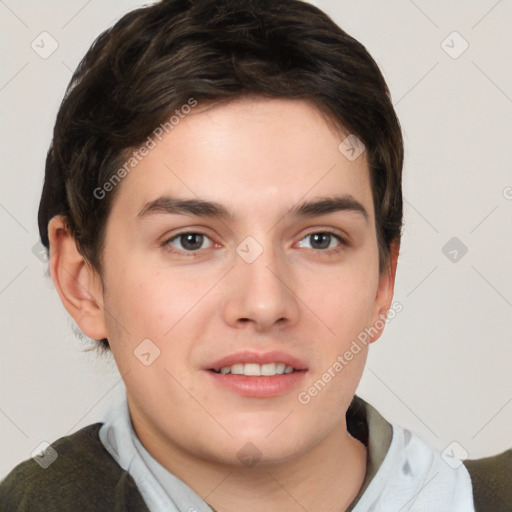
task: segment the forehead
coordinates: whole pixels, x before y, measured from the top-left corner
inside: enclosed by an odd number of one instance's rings
[[[244,98],[225,103],[196,106],[180,117],[160,139],[152,136],[153,146],[122,182],[114,206],[131,217],[149,202],[165,194],[187,197],[199,197],[226,205],[235,219],[237,211],[251,210],[258,217],[277,212],[277,207],[284,204],[290,208],[296,203],[309,198],[349,194],[365,205],[371,216],[373,212],[368,168],[364,152],[356,160],[349,160],[339,146],[349,134],[335,128],[318,109],[303,100]]]

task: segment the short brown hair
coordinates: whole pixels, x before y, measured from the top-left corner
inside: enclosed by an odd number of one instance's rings
[[[48,249],[48,222],[54,215],[63,214],[81,253],[94,268],[101,272],[101,253],[106,222],[118,186],[104,198],[98,198],[94,191],[110,180],[125,162],[131,151],[143,142],[170,114],[193,98],[203,102],[229,99],[250,93],[266,97],[308,100],[364,143],[370,171],[381,273],[388,267],[392,242],[400,241],[403,212],[401,181],[403,161],[403,141],[400,126],[384,79],[377,65],[364,46],[346,33],[318,8],[300,0],[164,0],[159,3],[130,12],[97,38],[75,71],[58,112],[52,141],[46,159],[45,179],[38,214],[39,229],[42,242]]]

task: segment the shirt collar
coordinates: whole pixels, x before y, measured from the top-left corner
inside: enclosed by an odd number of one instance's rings
[[[355,395],[346,413],[347,431],[366,446],[367,450],[367,458],[366,471],[363,483],[357,495],[350,506],[346,511],[350,512],[357,504],[380,467],[389,449],[393,434],[393,427],[374,407],[361,398]]]

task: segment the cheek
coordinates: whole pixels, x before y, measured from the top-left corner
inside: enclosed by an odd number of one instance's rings
[[[110,308],[111,316],[128,331],[133,338],[143,338],[153,336],[157,339],[162,339],[187,313],[197,303],[202,288],[192,282],[185,281],[178,275],[169,275],[145,263],[127,265],[110,275],[108,286],[108,293],[105,299],[105,309]]]
[[[319,283],[323,286],[323,293],[311,291],[304,301],[319,317],[312,320],[316,323],[315,344],[316,355],[309,378],[297,396],[299,411],[308,417],[315,417],[315,424],[333,425],[340,421],[352,398],[355,393],[365,366],[369,344],[364,330],[369,326],[375,301],[378,278],[375,273],[369,272],[361,266],[362,270],[358,272],[355,267],[344,269]]]
[[[363,329],[368,326],[375,302],[378,284],[378,278],[377,271],[373,272],[364,264],[357,267],[341,266],[335,271],[331,270],[324,273],[307,274],[309,278],[304,279],[301,286],[302,291],[299,295],[305,306],[304,311],[311,310],[316,318],[318,324],[324,335],[332,339],[333,343],[338,349],[354,337]]]
[[[186,362],[190,360],[190,353],[194,346],[193,340],[200,339],[204,323],[195,321],[204,303],[199,304],[206,291],[218,280],[218,276],[207,276],[203,279],[184,278],[182,273],[157,270],[147,263],[138,265],[125,263],[124,267],[110,274],[106,289],[104,306],[109,340],[114,357],[122,373],[134,368],[139,371],[140,361],[136,358],[137,354],[149,352],[151,357],[158,356],[148,369],[166,368],[181,378]],[[170,377],[163,373],[160,377],[165,380]]]

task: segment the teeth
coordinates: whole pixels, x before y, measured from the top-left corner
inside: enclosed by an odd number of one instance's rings
[[[261,374],[261,366],[258,364],[245,364],[243,370],[243,374],[247,376],[260,376]]]
[[[251,376],[272,376],[292,373],[295,371],[293,367],[285,365],[284,363],[269,363],[261,365],[256,363],[245,363],[247,364],[238,363],[231,366],[222,367],[218,373],[223,374],[229,374]]]
[[[276,364],[274,363],[268,363],[270,364],[265,364],[261,365],[260,371],[260,375],[269,376],[276,375]]]
[[[242,364],[235,364],[230,367],[227,367],[230,373],[235,374],[240,374],[240,375],[244,374],[244,365]]]

